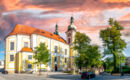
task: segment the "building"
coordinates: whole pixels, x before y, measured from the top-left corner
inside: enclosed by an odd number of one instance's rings
[[[127,57],[125,63],[125,65],[130,66],[130,57]]]
[[[67,38],[66,36],[67,40],[66,38],[68,45],[69,43],[70,49],[70,60],[69,58],[70,62],[70,69],[74,71],[75,73],[76,65],[74,63],[76,62],[74,62],[76,55],[77,57],[77,50],[76,52],[73,48],[73,44],[71,43],[73,43],[75,38],[74,39],[76,32],[77,28],[74,24],[74,19],[75,18],[71,17],[70,24],[68,27],[68,31],[67,29],[66,34]]]
[[[4,68],[4,60],[0,60],[0,70]]]
[[[65,71],[69,69],[72,69],[74,64],[72,64],[73,62],[73,57],[75,56],[75,52],[72,48],[72,43],[74,40],[74,36],[76,32],[76,26],[74,26],[73,21],[73,17],[71,17],[70,26],[69,24],[68,29],[66,32],[67,38],[66,36],[67,41],[65,41],[61,36],[60,38],[58,30],[58,26],[56,23],[56,29],[54,33],[55,34],[42,30],[38,29],[24,25],[18,24],[16,26],[11,33],[9,33],[7,37],[5,39],[5,46],[6,44],[5,53],[5,70],[6,70],[11,73],[17,72],[19,73],[29,71],[38,71],[40,67],[38,65],[34,64],[35,60],[33,57],[34,52],[34,48],[38,46],[41,42],[45,43],[48,47],[48,49],[50,52],[51,56],[51,60],[47,65],[43,64],[41,65],[42,69],[46,69],[54,71]]]

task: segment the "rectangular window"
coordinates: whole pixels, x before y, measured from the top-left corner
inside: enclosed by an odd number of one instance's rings
[[[65,63],[67,63],[67,58],[65,58]]]
[[[24,42],[24,47],[28,47],[28,42]]]
[[[62,48],[60,48],[60,53],[62,53]]]
[[[67,55],[67,49],[65,49],[65,55]]]
[[[28,60],[32,60],[32,55],[28,55]]]
[[[14,42],[10,42],[10,50],[14,50]]]
[[[55,57],[55,63],[57,61],[57,57]]]
[[[55,47],[55,53],[59,52],[58,51],[58,47],[56,45]]]
[[[14,55],[10,55],[10,61],[14,61]]]
[[[32,69],[32,64],[28,64],[28,69]]]

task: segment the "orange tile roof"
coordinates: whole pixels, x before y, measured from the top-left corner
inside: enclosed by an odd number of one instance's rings
[[[54,39],[67,44],[67,42],[61,37],[52,33],[39,29],[31,27],[25,25],[17,24],[15,28],[13,30],[8,36],[12,35],[21,34],[29,35],[33,34],[37,34],[50,38]]]
[[[32,32],[36,30],[35,28],[31,27],[25,25],[17,24],[15,28],[13,30],[9,35],[22,34],[30,34],[28,35],[32,34]]]
[[[23,47],[20,52],[33,52],[33,50],[32,49],[27,47]]]

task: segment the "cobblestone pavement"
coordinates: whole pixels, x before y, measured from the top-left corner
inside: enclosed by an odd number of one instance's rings
[[[79,78],[81,77],[78,75],[71,75],[66,73],[56,72],[52,72],[50,73],[44,73],[40,76],[36,74],[1,74],[0,72],[0,80],[76,80],[74,79],[81,80]]]
[[[58,72],[51,72],[50,74],[49,72],[47,76],[47,73],[43,73],[41,76],[34,74],[1,74],[0,72],[0,80],[81,80],[79,75],[72,75],[64,73]],[[103,76],[99,75],[100,76],[95,76],[97,77],[89,80],[130,80],[130,76],[122,76],[124,77],[116,76],[107,75]]]

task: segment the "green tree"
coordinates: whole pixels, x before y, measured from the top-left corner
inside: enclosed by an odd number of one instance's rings
[[[112,72],[113,70],[113,58],[111,57],[107,57],[104,61],[103,63],[104,69],[106,72]]]
[[[41,70],[41,64],[47,64],[50,60],[50,55],[46,45],[44,44],[46,43],[40,43],[39,47],[37,47],[35,48],[35,52],[34,56],[33,56],[36,62],[35,63],[35,64],[40,65],[39,76],[41,73],[40,74]]]
[[[123,28],[117,21],[114,21],[111,17],[109,20],[109,25],[112,26],[100,31],[100,37],[101,37],[103,41],[103,45],[105,48],[104,53],[105,57],[107,55],[113,55],[113,65],[114,63],[113,67],[114,65],[114,69],[115,71],[118,67],[120,62],[120,58],[121,58],[121,62],[124,62],[125,58],[125,57],[122,53],[125,48],[126,48],[126,44],[125,41],[120,37],[122,36],[120,31],[124,29]]]
[[[84,52],[88,46],[89,44],[90,46],[90,43],[91,39],[85,34],[84,33],[76,32],[75,39],[73,43],[74,45],[74,49],[78,51],[78,53],[83,54],[81,53],[85,53]]]
[[[98,67],[102,66],[101,65],[101,54],[99,50],[99,47],[96,45],[92,45],[88,46],[88,47],[85,52],[85,58],[86,58],[85,62],[85,66],[83,67],[88,67],[89,68],[93,66]]]
[[[79,54],[77,58],[76,56],[75,62],[77,66],[81,69],[82,67],[91,68],[93,66],[99,67],[101,64],[101,55],[99,49],[100,48],[96,45],[91,45],[90,42],[91,41],[90,38],[83,33],[77,32],[75,36],[74,45],[74,49],[78,51]]]

